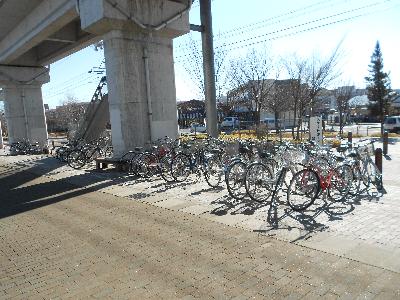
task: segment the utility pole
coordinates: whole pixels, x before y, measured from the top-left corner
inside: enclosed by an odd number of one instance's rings
[[[218,137],[217,119],[216,96],[215,76],[214,57],[213,37],[212,30],[211,0],[200,0],[200,15],[202,30],[202,41],[203,63],[204,80],[205,90],[205,99],[207,127],[207,133],[213,137]]]

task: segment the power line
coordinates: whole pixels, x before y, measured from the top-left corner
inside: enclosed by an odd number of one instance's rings
[[[306,11],[302,15],[309,13],[308,9],[317,6],[321,4],[332,2],[334,0],[325,0],[314,4],[310,5],[294,10],[275,16],[270,17],[264,20],[249,24],[248,25],[240,26],[218,34],[214,36],[220,39],[225,36],[227,38],[238,35],[245,32],[250,31],[252,27],[256,26],[259,24],[265,23],[272,20],[279,19],[283,17],[288,15],[292,15],[302,11]],[[265,24],[261,26],[257,27],[257,29],[271,25],[289,20],[291,18],[287,18],[287,19],[276,21],[272,23]],[[188,43],[178,46],[176,50],[183,48],[187,48]],[[316,10],[322,9],[326,7],[321,7]],[[348,0],[343,0],[343,2],[348,2]],[[300,16],[293,16],[298,18]],[[230,35],[229,33],[234,33]]]
[[[327,26],[341,23],[355,19],[361,17],[372,14],[377,13],[376,11],[372,11],[374,12],[370,12],[361,14],[354,16],[349,17],[344,19],[338,20],[323,24],[308,28],[291,33],[286,34],[255,42],[241,46],[236,47],[234,48],[230,48],[230,50],[235,50],[245,48],[259,44],[265,42],[279,39],[284,38],[290,36],[296,35],[301,33],[313,31]],[[386,8],[386,9],[379,11],[380,12],[390,9],[391,8]],[[399,5],[397,5],[393,7],[397,7]]]
[[[382,4],[382,2],[375,2],[375,3],[356,8],[344,11],[331,15],[306,22],[299,24],[298,24],[281,29],[270,32],[260,35],[245,39],[238,41],[232,42],[225,45],[227,46],[234,45],[242,42],[246,42],[252,40],[262,37],[270,35],[300,27],[325,20],[326,20],[337,17],[343,15],[369,8]],[[387,2],[391,0],[387,0],[383,2]],[[216,49],[218,48],[217,46]]]
[[[63,90],[57,93],[50,96],[46,97],[47,99],[51,99],[55,97],[65,93],[68,89],[64,90]],[[77,85],[70,89],[76,89],[83,86],[93,83],[96,83],[94,82],[84,82],[82,83]]]
[[[83,83],[87,84],[92,83],[93,78],[87,77],[82,80],[78,82],[73,83],[64,87],[64,88],[56,90],[52,93],[46,94],[45,96],[46,98],[50,98],[56,95],[58,95],[63,93],[69,90],[75,89],[77,86],[82,84]]]
[[[85,76],[80,78],[79,81],[73,81],[68,84],[63,84],[61,88],[53,88],[49,90],[46,94],[47,95],[55,94],[53,93],[58,91],[67,89],[83,81],[91,80],[93,76],[85,74],[87,75]]]
[[[230,33],[234,32],[236,36],[237,32],[244,32],[240,30],[242,30],[248,28],[252,28],[260,24],[266,23],[273,20],[283,17],[295,14],[299,12],[308,10],[310,8],[312,8],[321,4],[328,3],[333,1],[335,0],[324,0],[326,1],[321,1],[301,8],[284,13],[276,16],[270,17],[264,20],[260,21],[250,24],[244,26],[240,26],[229,30],[222,33],[218,34],[219,38],[229,34]],[[348,2],[348,0],[343,0],[343,2]],[[271,25],[269,22],[267,25]],[[289,19],[285,19],[284,21],[285,21]],[[306,12],[309,13],[308,11]],[[271,23],[274,24],[276,23]]]
[[[68,84],[72,82],[77,80],[78,79],[83,77],[81,76],[87,75],[87,72],[83,72],[70,78],[65,81],[58,83],[55,85],[51,85],[51,90],[52,89],[63,86],[65,86],[65,84]],[[47,87],[49,85],[46,85],[46,89]],[[51,80],[50,83],[51,84]]]
[[[303,23],[291,26],[261,35],[229,43],[222,46],[215,47],[216,50],[227,47],[227,46],[236,45],[241,43],[246,42],[270,35],[272,35],[283,32],[293,29],[301,27],[314,23],[329,19],[353,12],[367,9],[385,3],[383,2],[388,2],[391,0],[386,0],[382,2],[375,2],[371,4],[356,8],[340,12],[340,13],[317,19]],[[327,23],[320,26],[316,26],[311,28],[318,29],[316,28],[326,27],[327,25],[331,25],[360,17],[369,14],[369,13],[364,13],[337,21]],[[266,41],[274,40],[280,38],[287,36],[291,36],[294,34],[286,34],[278,37],[266,39],[262,40],[261,42]],[[178,60],[185,57],[189,58],[193,56],[187,53],[176,57],[178,62],[182,62]],[[255,42],[247,45],[243,47],[241,46],[235,48],[235,49],[239,48],[243,48],[249,45],[259,44],[260,42]],[[296,33],[302,33],[300,32],[310,31],[310,30],[307,29],[296,31]],[[378,11],[373,11],[371,13],[375,13]]]
[[[98,67],[92,67],[89,71],[80,73],[80,74],[74,76],[63,82],[51,87],[44,95],[46,98],[50,98],[60,94],[70,89],[71,89],[75,88],[77,83],[78,84],[82,82],[82,81],[86,81],[95,79],[99,79],[99,75],[100,75],[104,74],[105,68],[103,67],[105,63],[105,59],[103,58]]]

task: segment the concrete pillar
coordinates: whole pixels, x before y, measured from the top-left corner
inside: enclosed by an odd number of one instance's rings
[[[48,135],[41,89],[41,85],[49,80],[48,69],[40,67],[36,68],[30,67],[16,67],[0,66],[0,84],[3,88],[5,115],[7,121],[9,144],[19,140],[27,139],[31,142],[38,142],[41,147],[46,147]]]
[[[176,137],[178,132],[176,98],[173,58],[172,39],[145,35],[141,35],[120,31],[112,31],[104,38],[104,48],[108,86],[108,92],[113,144],[115,153],[121,153],[137,146],[143,146],[148,142],[168,135],[172,138]]]
[[[189,32],[189,22],[188,13],[192,0],[122,0],[117,2],[108,0],[80,0],[80,9],[81,27],[86,31],[103,36],[107,78],[110,119],[114,152],[117,156],[137,146],[143,146],[148,142],[167,135],[172,138],[176,137],[178,132],[176,98],[172,42],[174,38]]]
[[[19,140],[27,139],[31,142],[39,142],[40,146],[43,147],[47,146],[47,128],[42,98],[41,87],[40,85],[9,85],[3,88],[5,99],[5,116],[7,120],[8,127],[9,143],[12,143]]]

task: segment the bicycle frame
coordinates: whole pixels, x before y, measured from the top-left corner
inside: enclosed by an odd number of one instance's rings
[[[328,174],[327,176],[323,176],[320,172],[320,171],[315,170],[318,176],[320,184],[320,188],[324,191],[330,187],[331,185],[331,180],[333,176],[335,173],[334,169],[330,169]]]

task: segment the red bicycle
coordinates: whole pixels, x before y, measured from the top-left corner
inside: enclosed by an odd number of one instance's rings
[[[350,189],[352,184],[352,171],[350,166],[344,164],[335,167],[329,164],[323,162],[319,159],[304,169],[296,173],[293,177],[287,191],[287,201],[289,206],[296,211],[301,211],[306,209],[314,203],[315,199],[325,191],[327,192],[329,199],[336,202],[344,200]]]

